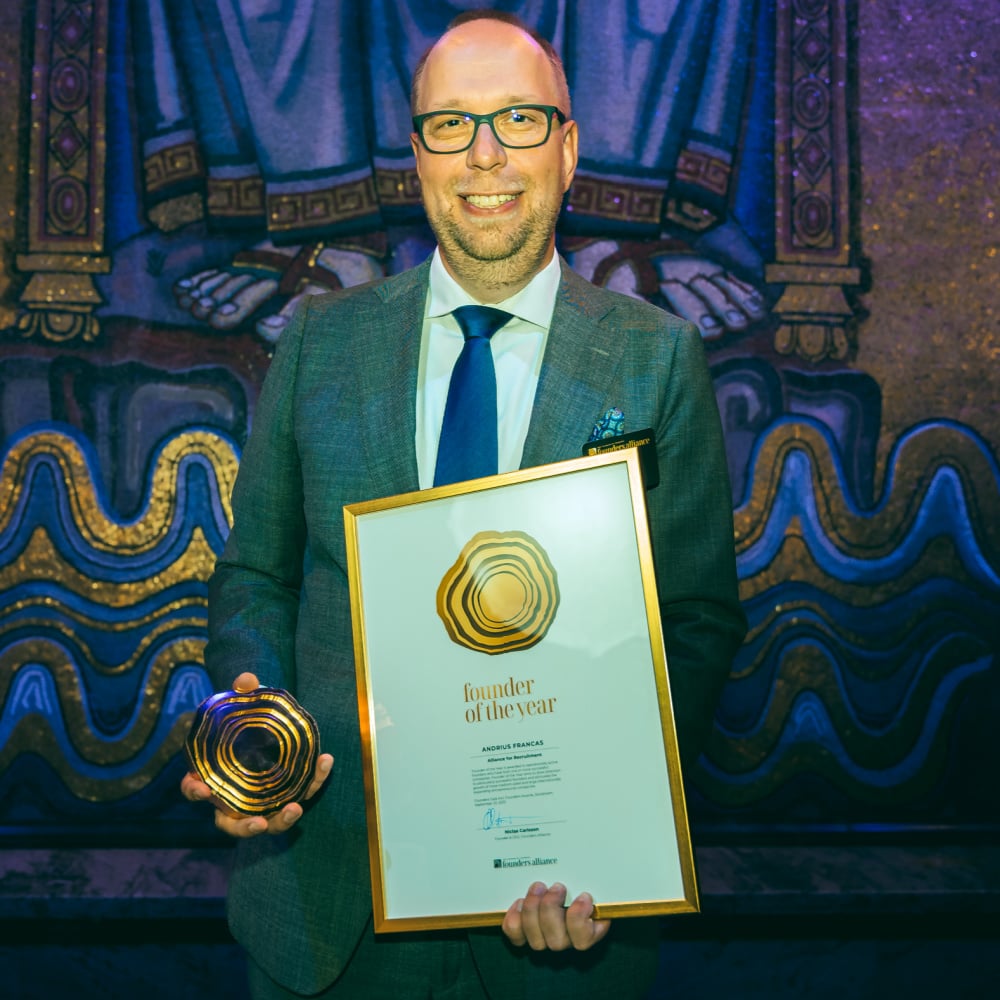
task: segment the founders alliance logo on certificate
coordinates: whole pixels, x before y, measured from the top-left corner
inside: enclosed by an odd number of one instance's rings
[[[530,648],[542,640],[554,620],[559,601],[557,575],[543,547],[527,533],[519,531],[504,532],[482,531],[473,536],[463,548],[456,562],[443,576],[437,592],[437,611],[451,639],[459,645],[492,655]]]

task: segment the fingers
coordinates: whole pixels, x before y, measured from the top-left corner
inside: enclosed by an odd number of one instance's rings
[[[543,950],[547,947],[557,950],[564,950],[568,943],[568,935],[565,944],[559,946],[554,939],[551,944],[547,943],[542,927],[540,912],[543,899],[550,891],[542,882],[535,882],[529,888],[527,895],[514,903],[505,916],[503,927],[506,934],[513,944],[520,946],[526,944],[534,950]],[[562,888],[562,898],[565,899],[565,888],[556,883],[553,887],[558,897],[558,888]]]
[[[583,892],[575,899],[566,912],[566,927],[573,948],[577,950],[587,950],[605,937],[610,929],[610,920],[593,920],[594,902],[589,893]]]
[[[209,800],[212,794],[210,789],[200,778],[195,772],[188,772],[182,778],[180,787],[181,793],[187,800],[192,802]]]
[[[331,772],[334,762],[334,758],[329,754],[321,754],[317,760],[313,778],[306,790],[303,797],[308,800],[321,788]]]
[[[267,831],[268,821],[262,817],[248,817],[237,814],[226,808],[213,794],[210,787],[194,772],[188,772],[182,779],[180,787],[181,793],[190,802],[208,802],[215,807],[215,826],[232,836],[244,837]]]
[[[528,943],[522,928],[521,913],[525,899],[521,898],[514,901],[505,915],[502,925],[502,930],[506,937],[517,947],[521,947]]]
[[[594,904],[589,892],[580,894],[567,910],[566,905],[567,888],[559,882],[547,888],[541,881],[532,884],[524,898],[515,901],[505,915],[502,926],[503,932],[515,946],[527,945],[534,950],[587,950],[605,937],[610,927],[610,920],[593,920]]]
[[[297,803],[289,803],[278,812],[265,816],[248,816],[232,812],[216,802],[215,819],[215,826],[232,837],[245,838],[266,834],[274,835],[286,832],[300,819],[303,813],[301,805]]]
[[[250,693],[260,686],[258,679],[252,672],[244,672],[237,676],[233,683],[233,690],[238,693]]]
[[[531,887],[525,907],[528,911],[526,931],[530,946],[535,950],[546,948],[557,951],[565,950],[572,945],[566,929],[564,906],[567,892],[565,885],[556,882],[546,892],[544,885]],[[537,901],[537,906],[527,905]]]
[[[304,811],[299,803],[289,803],[278,812],[265,816],[248,816],[234,812],[214,797],[209,786],[193,772],[188,772],[182,779],[180,789],[183,796],[191,802],[208,801],[215,809],[214,823],[217,828],[233,837],[245,838],[265,834],[277,834],[287,832],[301,817]],[[317,775],[304,796],[309,797],[320,787],[329,775],[334,759],[328,754],[323,754],[317,765]]]
[[[214,816],[216,827],[230,836],[238,838],[247,838],[268,832],[269,824],[265,818],[260,816],[247,817],[232,813],[217,807]]]

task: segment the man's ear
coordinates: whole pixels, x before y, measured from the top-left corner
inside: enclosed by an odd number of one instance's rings
[[[421,148],[419,138],[416,133],[410,133],[410,141],[416,163],[416,168],[418,179],[420,176]]]
[[[564,193],[569,190],[573,180],[578,161],[578,133],[577,124],[573,119],[563,125],[563,157]]]

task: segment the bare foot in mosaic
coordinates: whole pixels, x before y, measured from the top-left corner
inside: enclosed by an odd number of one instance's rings
[[[696,324],[705,339],[714,339],[728,332],[742,331],[768,314],[764,299],[759,291],[709,259],[679,251],[680,247],[671,243],[651,244],[605,241],[590,243],[569,255],[574,269],[595,283],[637,298],[647,298],[658,291],[674,313]]]
[[[724,333],[741,331],[767,315],[767,309],[762,295],[755,288],[706,258],[670,255],[654,258],[660,277],[660,289],[673,311],[697,324],[705,338],[719,337]]]
[[[189,311],[193,317],[221,330],[233,329],[277,293],[279,284],[277,280],[245,271],[235,273],[227,269],[210,268],[181,279],[175,286],[175,297],[179,306]]]
[[[228,267],[203,270],[182,278],[173,287],[178,305],[197,319],[220,331],[234,331],[251,317],[265,311],[255,320],[254,331],[268,343],[276,342],[302,297],[360,284],[384,276],[376,252],[327,246],[321,243],[297,247],[276,247],[266,242],[236,254]],[[273,300],[274,310],[267,309]]]

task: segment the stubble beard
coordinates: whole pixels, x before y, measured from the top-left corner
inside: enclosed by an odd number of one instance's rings
[[[509,295],[525,286],[538,271],[548,251],[559,210],[559,202],[553,207],[536,207],[513,232],[504,234],[502,224],[480,226],[475,230],[463,227],[452,213],[443,213],[429,220],[443,255],[458,276],[477,286],[493,289],[510,289]]]

